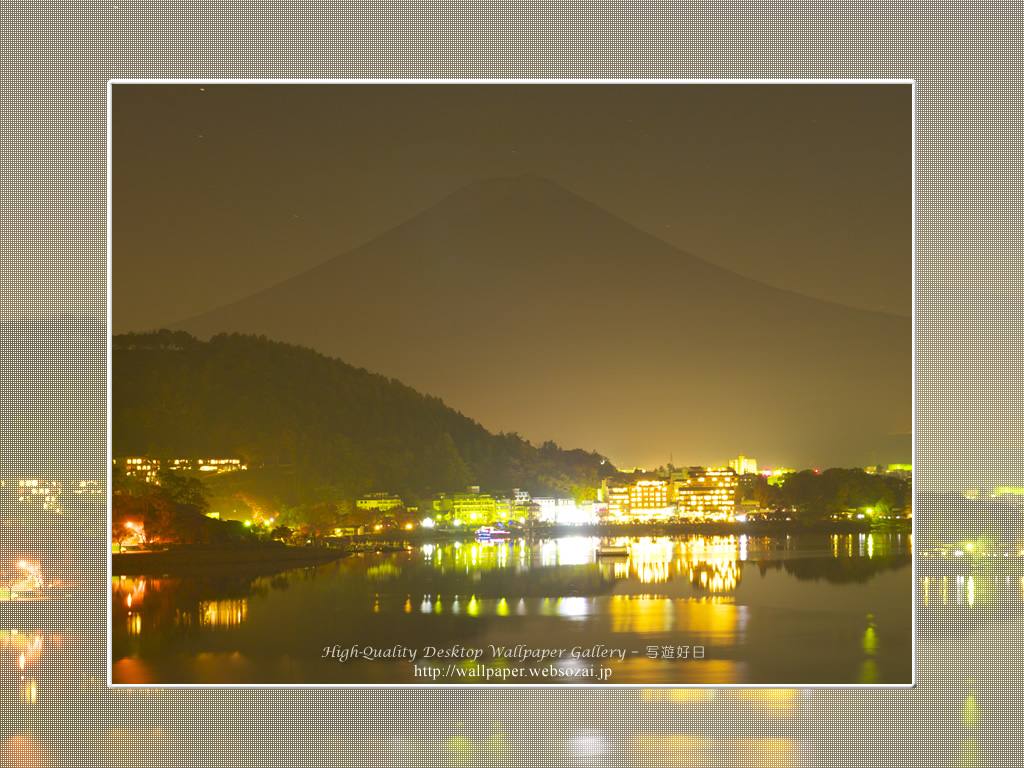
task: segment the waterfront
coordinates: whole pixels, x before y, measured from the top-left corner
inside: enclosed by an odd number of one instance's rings
[[[836,534],[813,536],[677,536],[621,537],[628,555],[602,558],[596,551],[601,540],[591,537],[425,544],[394,553],[362,555],[334,563],[258,578],[220,574],[186,578],[116,577],[113,582],[113,682],[118,683],[445,683],[506,681],[511,683],[750,684],[911,683],[912,597],[909,536],[898,534]],[[561,658],[509,659],[496,648],[563,649]],[[478,649],[482,655],[441,654],[430,649]],[[374,655],[395,648],[409,649],[404,658]],[[480,668],[515,670],[487,679]],[[573,655],[600,646],[605,657]],[[530,670],[553,667],[548,677],[530,677]],[[361,649],[342,660],[334,649]]]
[[[567,707],[564,690],[504,687],[500,707],[488,693],[469,686],[442,699],[450,714],[439,722],[423,715],[443,701],[431,689],[407,689],[386,694],[374,688],[345,690],[336,694],[289,689],[255,691],[223,689],[206,693],[170,689],[107,690],[102,677],[103,638],[91,628],[100,611],[83,603],[54,629],[39,631],[33,621],[16,621],[3,639],[3,669],[17,670],[23,652],[26,666],[5,690],[5,754],[12,765],[58,764],[69,750],[98,764],[121,764],[128,749],[136,765],[164,765],[184,753],[197,764],[231,763],[255,742],[237,735],[239,727],[259,711],[301,711],[303,739],[261,739],[260,753],[269,765],[329,755],[340,764],[351,764],[351,757],[371,748],[383,764],[435,764],[454,761],[474,765],[528,764],[525,754],[555,756],[570,764],[628,764],[641,749],[650,765],[772,765],[783,766],[864,765],[868,755],[891,755],[894,728],[898,728],[907,765],[994,765],[1009,746],[1005,724],[1015,711],[1014,691],[1003,684],[1006,666],[1021,641],[1020,622],[1010,620],[1024,608],[1024,584],[1019,575],[974,572],[974,597],[971,601],[967,574],[957,600],[957,576],[948,576],[946,597],[933,578],[917,577],[919,686],[914,690],[638,689],[578,690]],[[66,740],[68,718],[80,729],[81,738],[72,744]],[[132,719],[116,728],[110,727],[129,705]],[[879,711],[893,713],[873,729]],[[381,696],[386,696],[387,716],[381,717]],[[214,707],[220,719],[208,717]]]

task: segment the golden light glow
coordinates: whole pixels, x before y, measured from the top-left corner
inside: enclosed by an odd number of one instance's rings
[[[238,599],[236,600],[206,601],[199,603],[200,624],[205,627],[216,628],[230,628],[238,626],[245,620],[247,613],[247,599]]]

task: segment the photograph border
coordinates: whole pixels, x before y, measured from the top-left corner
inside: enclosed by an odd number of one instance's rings
[[[672,689],[677,690],[756,689],[787,690],[838,689],[915,689],[918,685],[918,639],[917,560],[915,549],[918,535],[917,484],[917,442],[918,426],[917,393],[917,80],[913,78],[711,78],[701,79],[647,78],[212,78],[112,78],[107,81],[106,102],[107,193],[106,354],[107,398],[106,431],[106,685],[108,689],[269,689],[449,689],[471,691],[519,689],[571,690],[576,689]],[[112,553],[109,540],[112,524],[113,487],[112,404],[112,253],[113,247],[112,220],[113,87],[117,85],[191,85],[509,85],[853,85],[911,85],[911,164],[912,168],[911,235],[911,415],[912,465],[915,469],[911,479],[912,516],[911,531],[911,683],[722,683],[514,683],[162,683],[113,683]]]

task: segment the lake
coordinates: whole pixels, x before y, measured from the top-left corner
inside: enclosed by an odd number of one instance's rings
[[[627,547],[628,555],[599,556],[601,540],[591,537],[450,542],[417,546],[395,553],[369,554],[262,578],[200,575],[191,578],[119,577],[113,578],[113,682],[127,684],[217,683],[332,684],[731,684],[789,685],[911,682],[913,588],[909,537],[898,533],[807,536],[658,536],[603,540]]]

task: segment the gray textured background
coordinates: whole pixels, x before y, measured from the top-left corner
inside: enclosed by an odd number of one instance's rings
[[[854,6],[735,4],[715,19],[697,9],[633,4],[559,4],[525,14],[512,5],[415,4],[400,15],[393,4],[350,6],[343,16],[327,16],[319,6],[192,4],[171,9],[133,3],[24,6],[5,15],[2,54],[2,167],[0,320],[64,311],[104,316],[106,305],[106,80],[113,77],[727,77],[915,78],[918,84],[917,479],[919,490],[1024,484],[1018,449],[1021,321],[1015,309],[1020,159],[1020,32],[1014,5],[988,5],[964,16],[950,6],[868,3]],[[956,626],[919,621],[917,690],[716,691],[618,690],[106,690],[105,550],[88,557],[98,584],[67,624],[65,656],[58,655],[33,704],[18,698],[11,673],[3,670],[2,760],[9,765],[847,765],[981,766],[1022,764],[1018,714],[1021,617],[996,613]],[[26,472],[73,462],[92,475],[106,470],[103,339],[86,337],[54,351],[77,362],[25,370],[5,354],[3,444],[6,467]],[[61,413],[33,406],[33,392],[49,387],[76,393]]]

